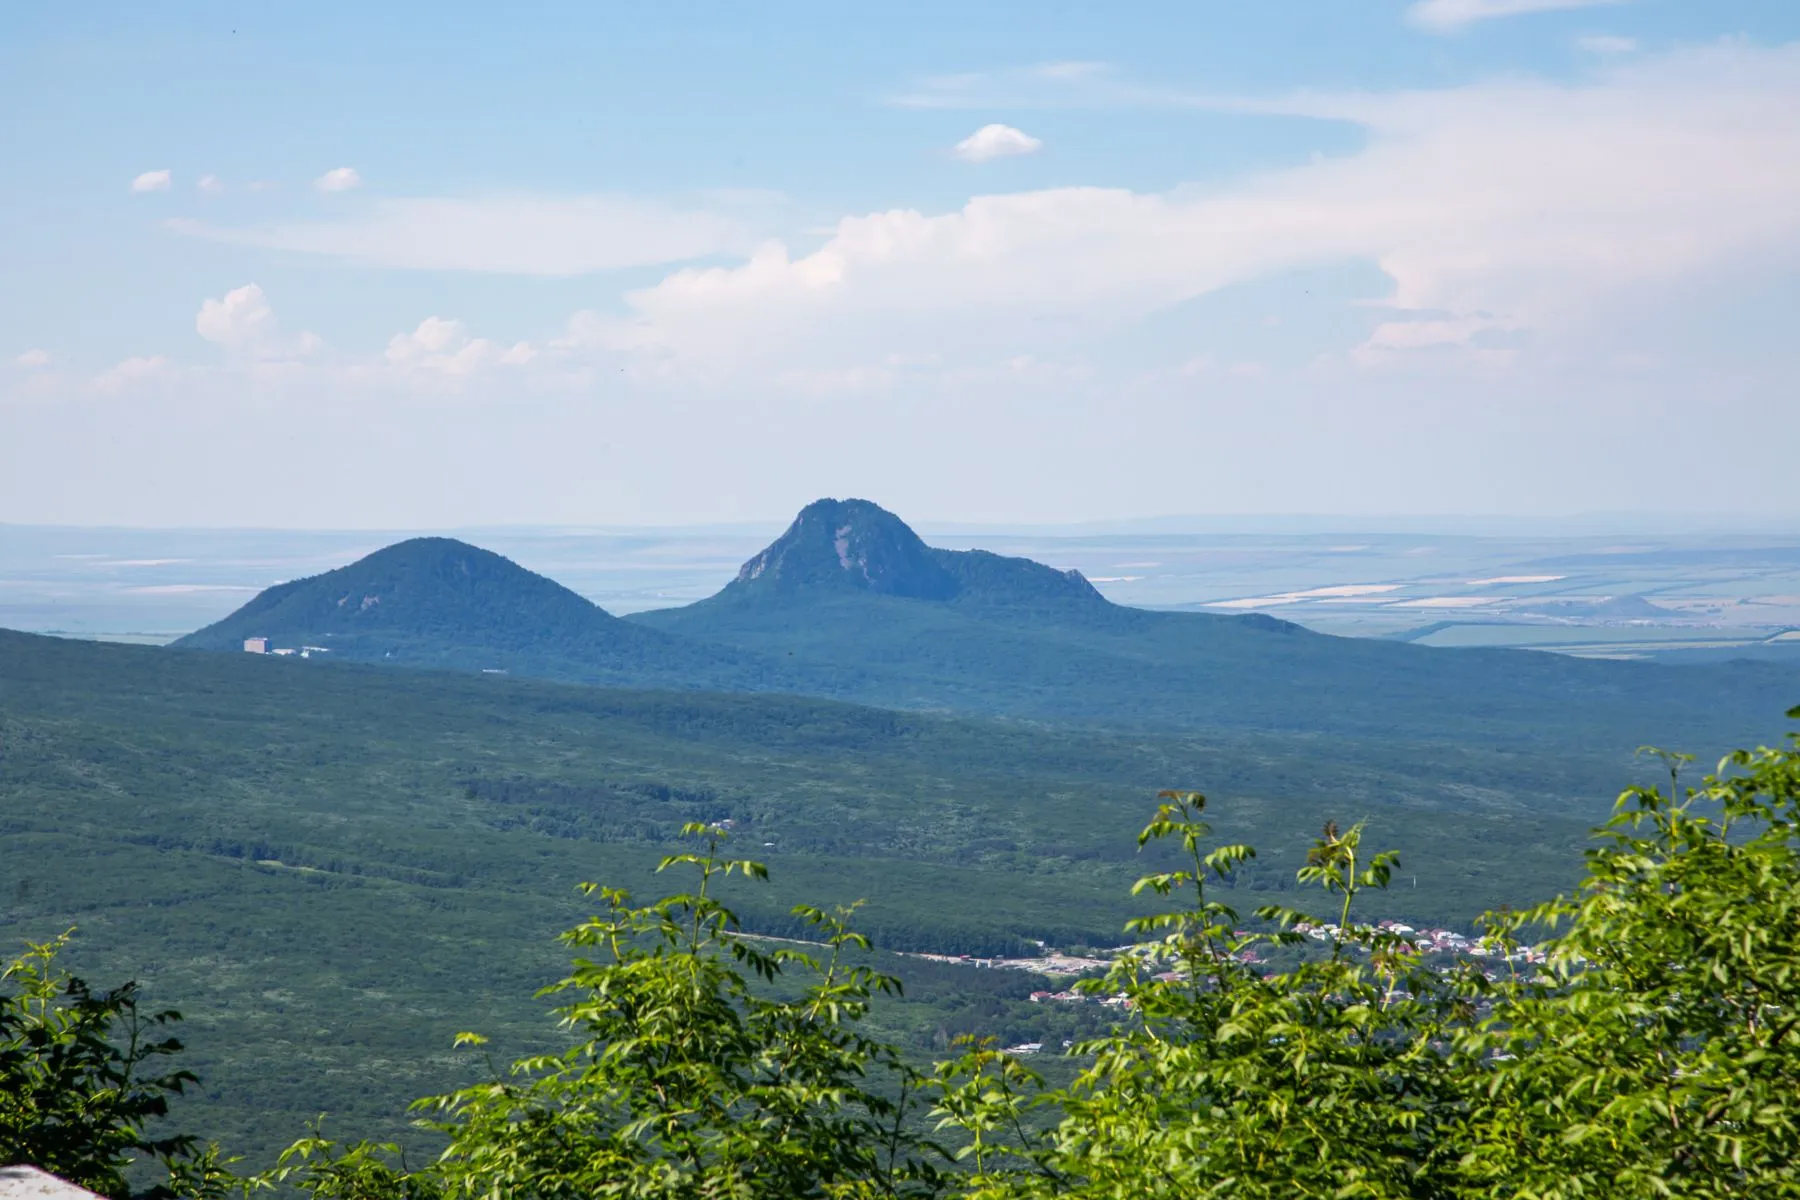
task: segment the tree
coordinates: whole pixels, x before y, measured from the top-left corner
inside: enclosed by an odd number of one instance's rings
[[[728,877],[766,878],[761,864],[722,856],[722,829],[686,826],[705,845],[659,864],[697,873],[695,889],[639,906],[624,891],[587,885],[604,910],[563,936],[577,954],[569,976],[551,988],[570,1048],[521,1060],[486,1081],[414,1106],[448,1141],[438,1161],[413,1170],[392,1146],[331,1142],[315,1129],[266,1174],[239,1182],[214,1152],[144,1132],[191,1075],[139,1075],[143,1064],[181,1048],[160,1030],[175,1013],[139,1015],[132,985],[99,995],[53,968],[64,938],[33,949],[5,972],[0,1017],[0,1153],[123,1199],[130,1156],[145,1153],[170,1165],[170,1193],[217,1200],[235,1187],[292,1186],[320,1200],[662,1200],[967,1196],[971,1200],[1316,1197],[1410,1200],[1800,1197],[1800,734],[1785,748],[1735,752],[1697,787],[1680,786],[1684,756],[1665,754],[1671,786],[1624,791],[1574,894],[1519,913],[1491,915],[1479,958],[1435,958],[1398,933],[1358,922],[1358,895],[1386,885],[1398,859],[1364,850],[1364,826],[1324,826],[1296,880],[1332,899],[1330,919],[1279,906],[1257,910],[1258,931],[1213,895],[1256,852],[1211,842],[1200,793],[1167,791],[1138,843],[1175,842],[1185,862],[1137,883],[1172,906],[1128,926],[1138,940],[1091,989],[1117,1003],[1118,1026],[1073,1050],[1088,1062],[1070,1086],[1052,1090],[1019,1060],[980,1041],[926,1075],[858,1028],[874,997],[900,984],[862,964],[849,913],[796,908],[818,940],[777,946],[744,934],[716,889]],[[1293,964],[1277,971],[1249,960],[1258,947]],[[920,1132],[927,1098],[938,1133]]]
[[[125,1172],[138,1155],[173,1163],[191,1156],[195,1144],[186,1136],[150,1137],[148,1124],[168,1113],[168,1101],[196,1079],[186,1070],[145,1071],[183,1048],[166,1029],[181,1018],[175,1010],[141,1012],[134,982],[100,993],[57,967],[56,959],[74,931],[37,945],[0,971],[0,1165],[30,1164],[103,1195],[122,1199],[132,1192]]]
[[[1254,854],[1247,846],[1206,847],[1202,796],[1173,792],[1139,840],[1179,838],[1191,866],[1140,880],[1139,889],[1192,898],[1185,906],[1136,924],[1144,940],[1098,986],[1127,998],[1133,1019],[1082,1048],[1094,1061],[1068,1089],[1036,1092],[1030,1073],[983,1047],[940,1069],[940,1118],[977,1148],[970,1193],[984,1198],[1202,1196],[1514,1198],[1518,1199],[1800,1197],[1800,737],[1784,748],[1734,752],[1697,789],[1678,786],[1683,756],[1667,754],[1672,786],[1624,791],[1576,893],[1520,913],[1490,915],[1484,955],[1508,965],[1493,978],[1470,962],[1429,968],[1407,940],[1353,921],[1356,892],[1385,885],[1395,859],[1361,854],[1362,828],[1325,827],[1298,878],[1342,897],[1334,924],[1275,907],[1259,911],[1275,932],[1237,935],[1238,916],[1204,890]],[[1291,942],[1301,921],[1330,932],[1330,948],[1289,971],[1258,974],[1237,959],[1250,944]],[[1542,935],[1541,966],[1520,965],[1525,934]],[[1038,1108],[1056,1118],[1050,1132],[1036,1135],[1019,1117]]]
[[[1630,788],[1589,859],[1581,891],[1506,921],[1508,932],[1535,924],[1567,927],[1551,944],[1543,974],[1505,988],[1490,1019],[1463,1039],[1462,1059],[1485,1067],[1463,1137],[1468,1194],[1572,1197],[1800,1197],[1800,738],[1790,735],[1789,748],[1735,752],[1696,789],[1678,786],[1683,756],[1662,754],[1672,770],[1670,790]]]
[[[1205,890],[1255,854],[1247,845],[1208,846],[1202,794],[1171,791],[1138,840],[1178,839],[1189,866],[1142,879],[1137,890],[1192,898],[1185,906],[1132,923],[1142,938],[1093,989],[1124,998],[1129,1017],[1115,1033],[1074,1048],[1093,1062],[1069,1088],[1021,1101],[1024,1089],[1001,1081],[1002,1064],[980,1054],[943,1075],[993,1078],[987,1108],[966,1101],[939,1105],[947,1121],[970,1131],[1004,1126],[1003,1110],[1043,1105],[1061,1117],[1052,1132],[1034,1138],[1023,1131],[978,1170],[971,1190],[980,1197],[1405,1197],[1431,1195],[1444,1166],[1443,1125],[1455,1114],[1455,1082],[1442,1047],[1452,1020],[1465,1010],[1459,972],[1448,977],[1423,969],[1419,953],[1394,935],[1352,923],[1354,897],[1364,888],[1384,886],[1397,858],[1387,853],[1363,859],[1361,826],[1342,832],[1328,825],[1299,875],[1342,897],[1330,951],[1287,972],[1261,974],[1243,958],[1252,946],[1293,945],[1308,918],[1288,909],[1260,909],[1272,932],[1242,933],[1240,916]]]
[[[715,896],[716,883],[732,875],[766,878],[761,864],[721,857],[722,829],[690,824],[683,833],[705,839],[704,852],[669,855],[658,868],[688,867],[698,872],[698,888],[637,907],[625,891],[585,885],[606,909],[562,938],[579,952],[571,974],[547,992],[566,999],[557,1016],[580,1040],[564,1053],[524,1058],[490,1081],[417,1103],[450,1142],[438,1162],[423,1172],[397,1171],[366,1143],[342,1149],[315,1137],[294,1147],[270,1182],[290,1182],[330,1200],[399,1197],[714,1197],[768,1198],[929,1196],[942,1188],[936,1149],[907,1128],[921,1080],[892,1047],[861,1035],[855,1028],[875,992],[898,991],[899,981],[849,961],[868,942],[847,925],[848,914],[796,908],[817,934],[820,954],[790,946],[768,949],[741,934],[735,914]],[[752,984],[771,984],[797,968],[808,981],[797,1000],[770,999]],[[457,1044],[479,1046],[484,1038],[462,1033]]]

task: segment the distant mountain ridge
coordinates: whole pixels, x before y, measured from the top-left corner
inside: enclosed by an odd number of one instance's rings
[[[274,647],[320,646],[342,659],[471,670],[501,670],[581,681],[727,688],[753,688],[760,673],[741,653],[699,645],[620,620],[568,588],[492,552],[455,539],[425,536],[390,545],[341,568],[267,588],[231,615],[172,643],[178,649],[242,650],[247,639],[268,638]]]
[[[812,590],[859,591],[917,599],[944,600],[956,594],[959,584],[912,529],[889,512],[865,500],[822,499],[805,506],[779,538],[744,564],[737,576],[716,598],[727,599],[767,594],[788,595]]]
[[[808,504],[775,542],[744,564],[736,578],[713,599],[728,604],[759,596],[791,596],[808,592],[859,592],[931,601],[1038,602],[1048,600],[1109,604],[1077,570],[1059,571],[1028,559],[1007,557],[980,550],[954,551],[929,547],[900,517],[865,499],[826,499]]]
[[[496,670],[572,682],[695,690],[795,693],[894,708],[946,710],[1069,724],[1191,731],[1253,729],[1427,741],[1468,740],[1517,748],[1626,738],[1674,745],[1753,741],[1768,734],[1767,720],[1800,699],[1800,672],[1773,664],[1677,667],[1584,660],[1527,651],[1446,649],[1320,634],[1264,614],[1226,615],[1146,611],[1110,603],[1080,575],[1021,558],[929,547],[897,516],[866,500],[816,501],[716,595],[691,605],[615,618],[575,593],[488,551],[443,537],[405,541],[331,572],[268,589],[227,619],[178,641],[181,648],[241,651],[245,637],[331,647],[331,658],[465,670]]]
[[[630,614],[625,620],[701,639],[734,641],[747,633],[786,630],[793,621],[815,626],[817,622],[877,620],[877,638],[910,631],[933,636],[913,625],[978,622],[996,640],[1057,625],[1107,630],[1128,635],[1177,621],[1192,629],[1246,629],[1301,634],[1303,627],[1263,614],[1166,614],[1119,605],[1107,599],[1076,569],[1059,570],[1037,561],[978,549],[952,550],[928,546],[899,516],[866,499],[825,499],[807,505],[779,538],[745,563],[734,579],[715,595],[682,607]],[[778,648],[793,654],[799,648],[783,645]]]
[[[1744,667],[1700,670],[1584,660],[1529,651],[1441,649],[1319,634],[1273,616],[1150,611],[1111,603],[1080,575],[1022,558],[928,547],[900,518],[868,500],[824,500],[808,505],[781,537],[746,563],[734,581],[710,598],[686,606],[631,614],[626,621],[782,661],[811,692],[878,705],[985,712],[1025,718],[1164,728],[1253,728],[1417,738],[1476,736],[1517,746],[1595,736],[1603,726],[1641,743],[1647,730],[1676,743],[1687,728],[1723,727],[1731,738],[1762,728],[1756,721],[1800,699],[1800,674]]]
[[[427,635],[436,630],[480,630],[503,640],[520,636],[530,625],[569,637],[613,632],[618,620],[576,593],[497,554],[454,539],[423,536],[390,545],[342,568],[269,587],[224,620],[185,637],[176,644],[222,650],[241,637],[287,634],[302,630],[312,636]]]

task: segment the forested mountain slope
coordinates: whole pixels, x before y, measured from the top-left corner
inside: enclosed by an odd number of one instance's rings
[[[325,647],[319,658],[517,674],[580,683],[809,695],[888,707],[999,715],[1072,725],[1166,731],[1236,729],[1492,745],[1520,752],[1632,740],[1715,747],[1773,737],[1773,715],[1800,697],[1800,671],[1786,664],[1738,662],[1689,667],[1587,660],[1526,651],[1438,648],[1317,634],[1268,616],[1153,612],[1111,604],[1079,575],[1023,559],[929,547],[896,516],[865,500],[825,500],[811,505],[721,593],[691,606],[615,618],[575,593],[485,550],[440,537],[403,541],[338,570],[270,588],[227,619],[176,642],[177,648],[240,652],[247,637],[268,637],[276,648]]]
[[[1673,667],[1494,649],[1453,650],[1318,634],[1261,614],[1239,616],[1145,611],[1109,603],[1081,577],[1022,559],[929,548],[900,519],[867,501],[820,501],[806,508],[779,540],[746,564],[737,579],[713,597],[686,607],[635,614],[628,621],[782,661],[809,691],[883,705],[999,713],[1049,720],[1169,729],[1248,728],[1478,742],[1521,749],[1619,739],[1725,745],[1775,736],[1775,716],[1800,697],[1800,670],[1762,662]]]
[[[457,540],[432,537],[396,543],[339,569],[273,586],[224,619],[176,641],[176,648],[240,652],[248,638],[267,638],[271,649],[318,648],[311,653],[356,661],[514,673],[587,682],[754,689],[779,684],[780,675],[741,652],[699,645],[619,620],[576,593],[501,556]]]

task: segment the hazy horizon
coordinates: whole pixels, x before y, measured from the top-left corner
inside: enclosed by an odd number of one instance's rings
[[[1384,530],[1371,520],[1192,518],[1036,527],[914,522],[925,541],[949,549],[983,549],[1080,571],[1116,604],[1219,613],[1268,611],[1325,633],[1420,639],[1442,645],[1510,645],[1616,657],[1703,652],[1792,654],[1800,621],[1800,525],[1674,528],[1670,520],[1629,528],[1616,516],[1586,530],[1567,520],[1400,519]],[[554,580],[616,615],[684,605],[713,594],[787,527],[785,520],[730,525],[590,528],[559,526],[384,530],[148,529],[0,525],[0,627],[158,643],[213,623],[272,585],[342,567],[399,540],[423,534],[462,538]]]
[[[1754,534],[1800,533],[1800,513],[1621,510],[1534,514],[1501,512],[1337,513],[1320,512],[1160,513],[1118,518],[1052,521],[913,518],[898,512],[917,532],[964,535],[984,533],[1082,536],[1097,533],[1392,533],[1423,532],[1472,536],[1530,532],[1552,536]],[[779,533],[793,518],[793,512],[731,521],[626,524],[554,522],[475,524],[270,525],[43,522],[0,521],[0,530],[126,531],[136,533],[166,533],[389,534],[399,537],[493,533],[588,534]],[[887,507],[878,497],[855,495]]]

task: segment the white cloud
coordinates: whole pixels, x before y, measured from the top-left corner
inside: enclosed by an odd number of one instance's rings
[[[36,369],[48,365],[50,361],[50,355],[42,349],[32,349],[19,354],[14,361],[17,366]]]
[[[1614,35],[1590,35],[1576,39],[1576,46],[1586,52],[1605,57],[1632,53],[1638,49],[1638,42],[1633,38]]]
[[[357,171],[350,167],[340,167],[328,171],[314,181],[315,188],[322,192],[332,193],[346,191],[359,187],[362,181]]]
[[[118,393],[144,384],[166,380],[175,373],[175,366],[164,356],[141,356],[129,358],[96,376],[93,382],[95,389],[104,393]]]
[[[355,217],[234,230],[188,221],[171,226],[188,234],[234,244],[341,258],[402,269],[457,270],[541,276],[573,276],[614,269],[676,262],[749,247],[745,227],[737,216],[677,209],[657,202],[612,196],[543,197],[504,196],[475,199],[421,198],[378,201]]]
[[[167,169],[142,172],[131,181],[129,190],[135,193],[166,191],[170,188],[172,180],[172,172]]]
[[[1068,188],[974,197],[961,210],[933,215],[903,209],[842,219],[818,249],[799,256],[769,242],[738,266],[685,269],[628,296],[624,317],[587,316],[566,342],[731,370],[728,364],[759,360],[824,369],[899,351],[968,356],[1086,338],[1209,291],[1287,270],[1352,262],[1374,262],[1392,279],[1398,319],[1369,348],[1396,353],[1420,344],[1478,345],[1477,329],[1548,330],[1595,318],[1609,300],[1731,265],[1800,260],[1800,44],[1772,49],[1729,43],[1609,66],[1592,79],[1571,83],[1511,79],[1436,91],[1303,96],[1237,107],[1360,124],[1367,140],[1360,151],[1213,186],[1150,194],[1110,188]],[[1427,316],[1444,324],[1397,328]]]
[[[966,162],[980,163],[999,158],[1029,155],[1042,147],[1042,141],[1008,125],[995,123],[984,126],[954,146],[954,155]]]
[[[225,190],[222,182],[215,174],[205,174],[196,182],[196,189],[209,194],[217,194]]]
[[[1350,351],[1350,360],[1361,366],[1373,367],[1391,362],[1410,351],[1450,349],[1466,353],[1470,359],[1492,365],[1510,362],[1517,352],[1511,347],[1483,344],[1488,335],[1510,333],[1518,327],[1515,322],[1477,315],[1457,317],[1385,321],[1378,324],[1364,342]]]
[[[222,299],[205,299],[196,317],[196,330],[201,337],[230,351],[263,360],[300,358],[318,351],[323,345],[315,335],[305,332],[292,337],[281,334],[276,317],[262,289],[254,282],[228,292]]]
[[[583,284],[597,310],[514,347],[441,317],[303,370],[235,352],[217,365],[179,369],[142,360],[114,377],[167,378],[159,403],[13,404],[0,447],[0,509],[102,519],[129,503],[140,520],[203,520],[223,490],[255,496],[232,520],[441,524],[574,519],[711,520],[734,511],[772,514],[811,495],[854,488],[914,512],[1048,519],[1211,507],[1229,511],[1536,511],[1660,502],[1628,469],[1700,402],[1734,428],[1778,427],[1799,352],[1740,319],[1786,303],[1800,258],[1800,48],[1732,43],[1602,61],[1572,79],[1509,78],[1451,88],[1222,101],[1225,110],[1291,114],[1357,126],[1354,150],[1162,192],[1072,187],[977,197],[951,210],[850,214],[807,244],[747,246],[726,264],[654,273],[662,281],[619,298],[606,283]],[[442,263],[458,229],[489,238],[458,265],[568,273],[570,261],[625,254],[623,236],[587,212],[567,228],[592,241],[522,238],[537,209],[461,212],[412,245],[404,212],[374,203],[327,229],[332,254],[403,254]],[[1793,511],[1777,439],[1750,442],[1757,468],[1732,502]],[[320,461],[391,472],[394,486],[335,498],[308,487]],[[1370,263],[1392,279],[1390,305],[1344,309],[1360,283],[1322,302],[1317,279],[1365,277]],[[79,391],[54,369],[0,382],[0,401]],[[258,453],[273,429],[302,440],[292,459]],[[1288,295],[1282,272],[1312,270],[1312,301]],[[1071,70],[1073,89],[1126,88],[1101,72]],[[1217,337],[1208,322],[1240,296],[1239,321]],[[354,238],[391,228],[401,249],[366,248]],[[1269,285],[1181,308],[1202,293],[1258,281]],[[223,329],[259,326],[241,300]],[[101,419],[119,447],[85,448]],[[1256,322],[1279,312],[1278,335]]]
[[[1485,20],[1554,11],[1568,10],[1622,3],[1628,0],[1419,0],[1406,11],[1408,21],[1427,30],[1440,33],[1455,32],[1471,24]]]
[[[204,339],[229,347],[238,347],[264,340],[273,334],[276,324],[274,315],[260,286],[252,283],[228,292],[221,300],[208,299],[204,301],[196,319],[196,330]]]
[[[466,376],[492,367],[524,365],[536,357],[536,352],[528,343],[519,342],[507,347],[483,338],[472,338],[461,321],[432,316],[424,319],[413,332],[397,334],[389,341],[384,357],[390,367],[403,371],[450,377]]]

